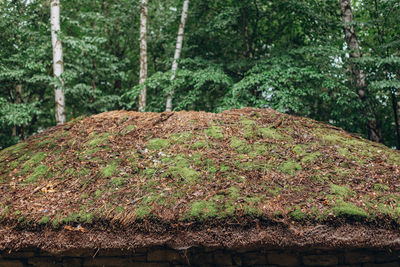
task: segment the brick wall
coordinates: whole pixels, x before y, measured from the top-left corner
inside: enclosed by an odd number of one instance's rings
[[[243,248],[233,249],[207,248],[193,248],[177,250],[161,247],[152,247],[133,250],[72,250],[59,254],[53,254],[35,249],[27,249],[19,251],[0,251],[0,267],[101,267],[105,266],[109,267],[136,266],[217,266],[281,266],[285,267],[296,266],[344,266],[351,267],[355,266],[366,267],[400,267],[400,250],[393,251],[369,250],[279,250]]]

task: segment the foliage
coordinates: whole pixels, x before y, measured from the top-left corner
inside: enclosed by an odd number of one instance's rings
[[[148,53],[149,77],[144,85],[148,90],[147,111],[162,112],[167,93],[174,90],[173,110],[200,110],[214,112],[249,106],[275,109],[282,112],[309,117],[342,127],[349,131],[366,136],[366,122],[373,116],[383,136],[383,142],[390,147],[397,146],[396,125],[400,87],[399,58],[400,10],[397,0],[375,1],[369,0],[353,1],[354,24],[362,49],[363,57],[355,61],[347,56],[338,3],[334,0],[287,0],[283,1],[241,0],[191,1],[188,20],[185,30],[183,51],[175,79],[171,80],[171,66],[183,0],[149,2],[148,31]],[[65,68],[63,76],[68,121],[82,115],[89,115],[115,109],[137,110],[138,96],[142,88],[138,83],[139,57],[139,19],[140,1],[82,0],[61,1],[61,30],[59,34],[63,45]],[[53,90],[56,80],[52,77],[51,44],[49,19],[50,11],[49,2],[41,0],[23,1],[0,1],[0,148],[4,148],[55,124]],[[358,97],[349,70],[350,63],[364,70],[368,86],[366,98],[374,112],[367,116],[362,111],[367,108]],[[246,126],[245,135],[248,140],[255,134],[250,126]]]

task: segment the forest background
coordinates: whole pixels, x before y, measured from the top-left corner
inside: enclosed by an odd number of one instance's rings
[[[173,110],[199,110],[215,112],[248,106],[275,109],[281,112],[303,116],[330,123],[395,148],[400,148],[399,112],[400,104],[400,0],[357,0],[350,2],[354,20],[344,24],[341,5],[345,0],[191,0],[184,35],[184,42],[178,68],[173,79],[171,70],[184,0],[152,0],[148,1],[147,32],[148,77],[144,85],[139,85],[140,51],[139,31],[141,4],[140,0],[61,0],[61,30],[58,34],[63,46],[64,70],[62,76],[63,84],[53,76],[52,47],[50,25],[50,0],[2,0],[0,4],[0,149],[16,143],[22,139],[55,125],[54,87],[61,86],[65,94],[67,120],[115,109],[138,110],[138,98],[145,85],[147,90],[146,111],[163,112],[168,93],[173,92]],[[351,51],[343,30],[353,29],[359,44],[359,51]],[[361,95],[356,73],[363,73],[364,82]],[[371,136],[371,124],[376,135]]]

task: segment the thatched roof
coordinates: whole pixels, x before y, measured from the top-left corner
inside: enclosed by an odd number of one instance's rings
[[[75,120],[64,125],[54,127],[21,143],[0,152],[0,249],[31,246],[59,250],[82,247],[127,248],[152,245],[169,245],[175,247],[203,245],[211,246],[316,247],[400,247],[400,154],[382,145],[365,140],[335,127],[308,119],[285,115],[272,110],[242,109],[215,114],[200,112],[145,113],[115,111]]]

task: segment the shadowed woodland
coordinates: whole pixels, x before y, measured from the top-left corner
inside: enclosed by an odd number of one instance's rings
[[[67,121],[81,116],[119,109],[161,112],[165,110],[168,94],[172,100],[172,110],[196,110],[218,112],[228,109],[244,107],[271,108],[281,112],[307,117],[335,125],[391,147],[399,148],[400,66],[400,2],[396,0],[282,0],[215,0],[192,0],[188,6],[180,57],[176,57],[178,30],[182,24],[182,10],[186,1],[180,0],[141,1],[135,0],[69,0],[60,2],[60,30],[55,30],[55,35],[62,44],[64,71],[58,77],[53,71],[52,35],[50,21],[51,3],[59,1],[37,0],[0,1],[0,148],[4,148],[56,124],[54,97],[54,88],[65,93],[65,115]],[[139,97],[146,87],[145,106],[139,107]],[[145,10],[146,28],[140,21]],[[141,61],[141,55],[146,55],[146,65]]]

